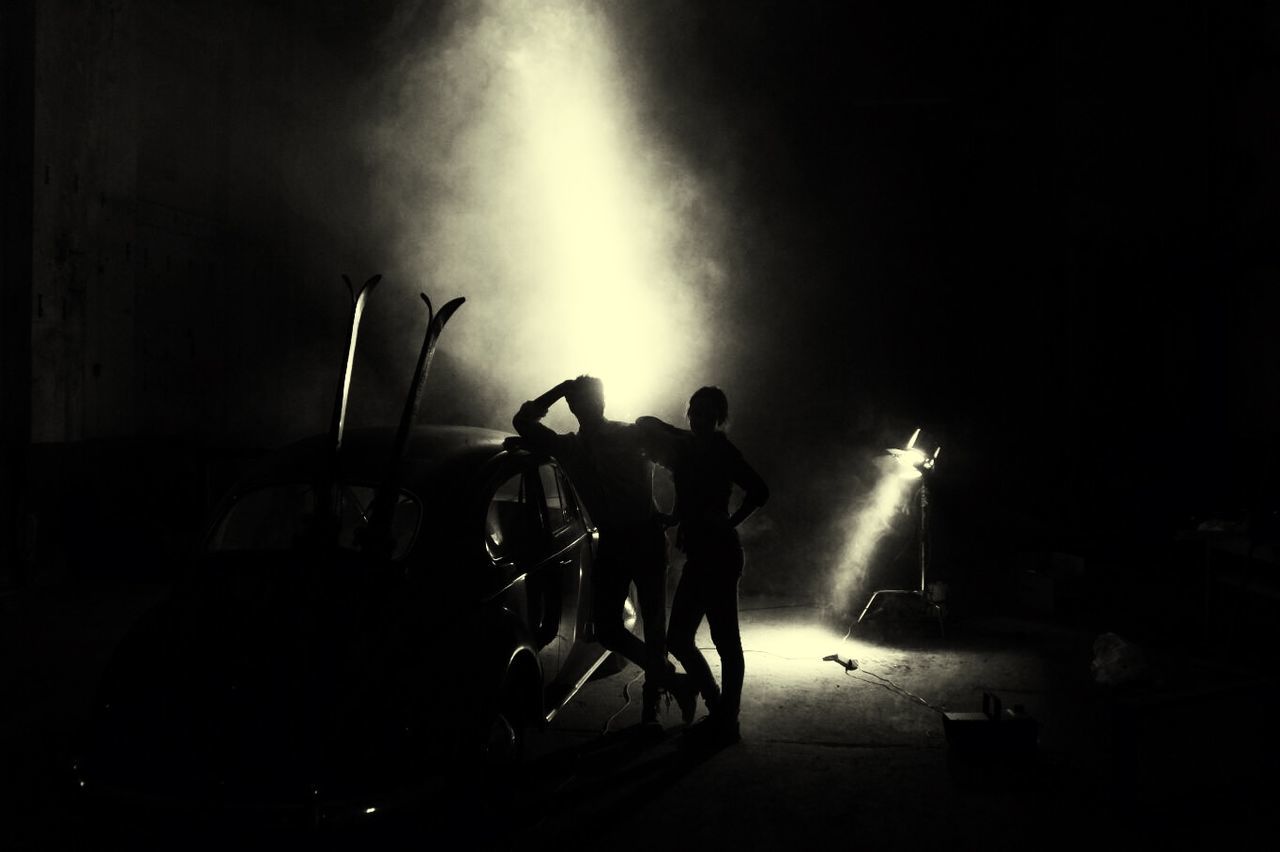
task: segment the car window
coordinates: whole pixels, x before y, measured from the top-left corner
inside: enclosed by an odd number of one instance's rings
[[[544,464],[539,467],[540,477],[549,526],[552,532],[557,532],[572,522],[571,504],[567,496],[560,476],[555,468],[549,464]]]
[[[293,483],[267,486],[244,492],[232,503],[217,524],[209,543],[210,551],[286,551],[302,547],[315,524],[316,499],[314,485]],[[340,496],[340,524],[337,547],[348,550],[360,550],[360,534],[368,526],[370,509],[377,489],[367,485],[342,485]],[[411,493],[401,491],[392,520],[391,533],[393,541],[390,558],[399,559],[407,553],[416,535],[421,518],[421,505]]]
[[[531,501],[524,473],[517,473],[506,480],[497,488],[487,508],[486,517],[486,548],[492,558],[517,558],[533,552],[540,543],[542,531],[536,504]]]
[[[592,523],[588,511],[579,499],[568,476],[563,469],[557,467],[556,472],[559,484],[560,492],[563,496],[566,512],[570,523],[579,523],[586,529],[591,529]]]

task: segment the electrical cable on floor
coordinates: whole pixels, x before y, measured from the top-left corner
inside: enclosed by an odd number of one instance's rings
[[[871,680],[855,675],[852,670],[846,669],[845,674],[874,686],[878,686],[901,696],[917,702],[939,714],[945,714],[946,711],[913,693],[891,680],[868,670],[860,666],[857,670],[877,680]],[[764,650],[743,648],[743,652],[762,654],[786,660],[799,661],[813,661],[812,657],[791,657]],[[699,651],[711,651],[716,650],[713,646],[698,646]],[[852,623],[850,629],[844,638],[848,638],[852,631]]]
[[[629,688],[645,674],[642,668],[631,680],[624,684],[623,689],[623,695],[626,700],[622,707],[620,708],[606,720],[602,734],[609,734],[612,721],[629,707],[632,702]]]
[[[877,685],[916,701],[940,714],[945,714],[945,711],[902,687],[891,680],[867,670],[863,667],[859,667],[859,671],[884,683],[877,683],[873,681],[865,681],[873,685]],[[850,625],[841,641],[841,645],[848,640],[857,621],[856,619],[851,621]],[[845,674],[859,679],[866,680],[852,675],[852,670],[846,669]]]
[[[877,681],[864,681],[873,685],[881,686],[890,691],[916,701],[940,714],[945,714],[944,710],[909,691],[889,679],[864,669],[859,669],[865,674],[877,679]],[[857,679],[866,680],[863,678],[857,678],[851,672],[846,671],[847,675],[853,676]]]
[[[637,674],[624,684],[622,690],[625,701],[623,705],[606,720],[601,735],[609,735],[612,721],[629,707],[632,702],[630,691],[631,686],[644,676],[644,672],[642,668]],[[578,771],[573,771],[553,789],[549,795],[554,796],[560,794],[579,778]]]

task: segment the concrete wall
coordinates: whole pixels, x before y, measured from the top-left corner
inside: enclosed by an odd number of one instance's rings
[[[33,127],[34,28],[35,6],[33,1],[0,4],[0,116],[4,117],[4,132],[0,134],[0,402],[0,590],[15,584],[26,561],[22,548],[25,512],[22,502],[25,479],[26,453],[30,432],[30,312]]]
[[[34,162],[28,166],[31,265],[27,295],[11,288],[7,269],[6,330],[26,331],[14,319],[29,293],[29,366],[5,357],[29,373],[30,411],[5,407],[14,431],[27,419],[32,443],[24,508],[25,542],[38,564],[22,569],[28,581],[55,580],[70,572],[102,570],[106,552],[142,539],[157,545],[166,558],[189,543],[192,524],[232,456],[325,427],[345,292],[337,274],[349,268],[331,237],[317,187],[336,176],[316,173],[316,162],[344,150],[345,131],[324,119],[347,68],[318,34],[334,22],[315,4],[50,0],[37,6],[30,32]],[[329,299],[311,299],[321,277]],[[22,354],[23,342],[16,339],[5,352]]]
[[[261,438],[263,422],[247,400],[269,396],[261,378],[277,376],[261,362],[287,357],[297,349],[289,304],[299,281],[310,273],[295,237],[303,212],[289,207],[293,176],[282,168],[304,141],[307,65],[324,57],[301,57],[308,30],[297,25],[290,6],[188,2],[157,4],[118,0],[88,4],[68,1],[41,4],[36,23],[36,127],[32,437],[38,443],[140,435],[181,436],[218,441]]]

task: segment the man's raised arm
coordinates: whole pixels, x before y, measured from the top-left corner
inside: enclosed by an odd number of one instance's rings
[[[534,448],[547,453],[552,452],[557,434],[541,422],[552,405],[567,394],[573,385],[573,380],[565,380],[535,399],[524,402],[513,418],[512,425],[517,433]]]

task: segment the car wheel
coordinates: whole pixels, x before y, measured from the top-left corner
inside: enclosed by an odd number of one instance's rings
[[[523,751],[523,738],[520,725],[513,722],[510,711],[499,710],[492,715],[484,748],[487,764],[492,768],[503,768],[512,766],[518,763]]]
[[[490,717],[484,750],[486,767],[499,773],[518,768],[524,758],[530,722],[516,681],[509,681],[495,710]]]

